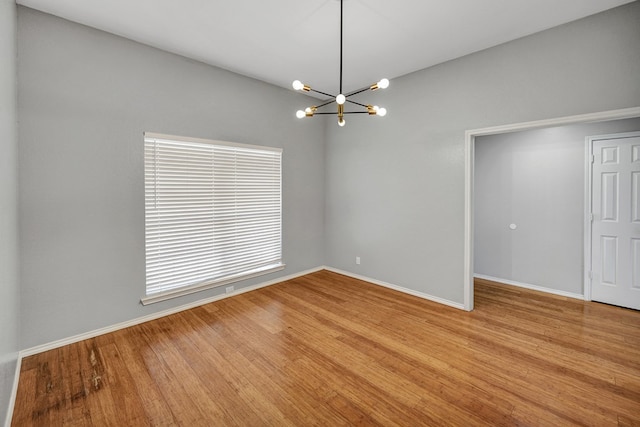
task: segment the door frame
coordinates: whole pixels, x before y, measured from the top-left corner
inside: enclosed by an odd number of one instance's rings
[[[585,210],[584,217],[584,269],[583,277],[584,283],[584,301],[592,301],[592,225],[593,218],[591,208],[593,200],[593,158],[594,160],[593,145],[594,141],[636,137],[640,136],[640,131],[628,132],[588,136],[584,139],[587,145],[585,164],[585,202],[584,206]]]
[[[526,122],[469,130],[465,131],[465,173],[464,228],[464,255],[463,260],[464,309],[468,311],[473,310],[474,304],[474,257],[473,250],[474,220],[473,216],[474,204],[474,163],[475,137],[480,136],[500,134],[519,131],[560,126],[572,124],[615,120],[640,117],[640,107],[632,107],[623,109],[613,110],[535,121]]]

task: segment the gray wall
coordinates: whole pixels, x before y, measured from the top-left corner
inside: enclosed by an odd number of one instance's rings
[[[29,348],[225,292],[215,289],[144,307],[138,301],[145,291],[143,172],[143,132],[146,131],[283,147],[283,254],[286,270],[235,284],[236,289],[323,265],[324,127],[321,122],[303,122],[295,118],[296,105],[309,103],[298,94],[26,8],[18,7],[18,111],[20,119],[19,196],[21,259],[22,348]]]
[[[16,8],[14,0],[0,0],[0,424],[3,424],[7,416],[9,403],[17,362],[19,324],[18,250],[17,155],[16,78]]]
[[[640,130],[640,118],[566,126],[478,137],[475,141],[475,205],[474,216],[475,236],[474,241],[475,273],[548,288],[579,295],[583,295],[585,187],[586,136],[599,135]],[[517,225],[516,231],[509,228],[511,222]]]
[[[350,119],[343,129],[330,122],[327,127],[326,222],[325,256],[327,265],[463,304],[464,194],[464,130],[630,107],[640,105],[640,1],[630,4],[393,80],[388,90],[363,94],[362,100],[386,106],[389,112],[385,118],[359,117]],[[354,264],[355,255],[361,257],[361,265]]]

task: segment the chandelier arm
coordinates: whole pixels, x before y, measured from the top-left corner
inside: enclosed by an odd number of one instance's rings
[[[344,111],[343,114],[368,114],[368,112],[366,111],[348,111],[350,112]],[[336,112],[315,112],[314,115],[338,115],[338,113]]]
[[[335,98],[335,95],[334,95],[320,91],[316,90],[312,88],[309,90],[312,92],[318,93],[332,98]]]
[[[368,86],[363,88],[349,93],[345,95],[347,98],[354,95],[367,91],[371,89],[370,86]]]
[[[331,99],[317,106],[316,107],[316,108],[320,108],[330,104],[336,101],[333,99]]]
[[[361,106],[365,108],[367,108],[367,105],[354,101],[347,99],[346,101],[353,104]]]

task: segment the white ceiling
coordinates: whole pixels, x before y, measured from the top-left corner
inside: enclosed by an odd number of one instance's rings
[[[20,4],[251,77],[288,88],[295,78],[319,90],[334,93],[338,92],[339,72],[339,0],[22,0],[16,0]],[[633,1],[632,0],[344,0],[344,92],[370,85],[383,77],[393,78]]]

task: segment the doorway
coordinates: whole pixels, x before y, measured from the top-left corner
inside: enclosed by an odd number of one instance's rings
[[[465,133],[465,225],[464,270],[464,308],[469,311],[473,309],[474,247],[474,185],[475,143],[476,137],[552,127],[557,127],[571,124],[600,122],[630,118],[640,117],[640,107],[626,109],[546,120],[508,125],[474,130],[470,130]]]

